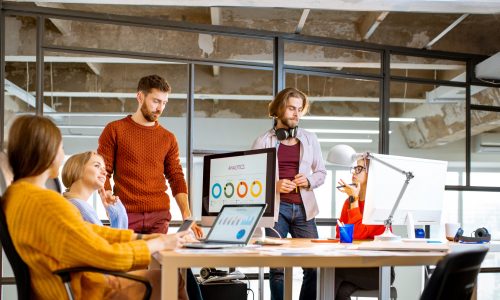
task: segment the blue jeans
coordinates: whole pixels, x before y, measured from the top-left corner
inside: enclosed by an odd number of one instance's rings
[[[314,218],[308,221],[306,221],[305,211],[303,205],[292,204],[281,201],[280,205],[279,216],[278,220],[275,224],[274,229],[279,232],[280,236],[284,238],[290,233],[293,238],[318,238],[318,233]],[[299,300],[312,299],[316,299],[317,279],[317,273],[316,269],[307,268],[303,268],[303,280]],[[283,300],[283,291],[284,269],[280,268],[270,268],[270,280],[271,300]],[[266,235],[276,237],[278,236],[274,231],[268,228],[266,231]]]

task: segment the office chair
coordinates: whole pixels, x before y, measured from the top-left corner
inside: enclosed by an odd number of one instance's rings
[[[477,276],[480,270],[481,264],[489,248],[483,247],[470,250],[451,253],[439,261],[434,271],[426,285],[422,294],[420,300],[448,299],[461,300],[467,300],[471,298],[474,289]]]
[[[57,178],[48,178],[45,185],[47,189],[53,190],[59,193],[60,195],[62,192],[62,187],[59,179]]]

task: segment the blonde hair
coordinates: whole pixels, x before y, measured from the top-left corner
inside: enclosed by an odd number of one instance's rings
[[[94,155],[98,156],[102,158],[103,157],[94,151],[89,151],[77,154],[70,157],[66,162],[62,170],[62,182],[66,187],[66,191],[69,191],[74,182],[82,178],[84,169],[86,164]]]
[[[306,94],[299,90],[294,88],[289,87],[284,89],[278,93],[274,99],[269,105],[269,116],[271,117],[278,118],[282,117],[285,111],[287,104],[287,100],[292,97],[294,97],[302,99],[302,114],[306,114],[309,107],[308,99]]]

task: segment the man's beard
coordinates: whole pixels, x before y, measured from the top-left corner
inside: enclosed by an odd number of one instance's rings
[[[294,120],[282,118],[280,120],[282,124],[288,127],[289,128],[293,128],[297,127],[299,122],[297,121],[299,120]]]
[[[143,105],[141,107],[141,112],[143,116],[146,120],[150,122],[154,122],[157,121],[158,118],[160,114],[159,112],[157,117],[155,114],[149,111],[144,102]]]

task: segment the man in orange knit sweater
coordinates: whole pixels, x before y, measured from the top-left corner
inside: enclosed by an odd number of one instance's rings
[[[150,75],[140,79],[137,90],[138,109],[134,114],[108,124],[103,131],[99,139],[98,152],[104,159],[106,165],[107,177],[105,188],[99,191],[101,196],[111,200],[118,196],[126,208],[129,221],[129,228],[138,233],[167,233],[171,218],[170,209],[170,200],[166,192],[167,187],[165,179],[167,179],[175,199],[184,219],[191,217],[187,192],[187,187],[179,157],[179,148],[175,135],[161,126],[158,121],[168,101],[168,93],[172,90],[165,79],[157,75]],[[195,224],[192,228],[197,237],[202,237],[202,229]],[[109,179],[113,175],[114,182],[114,196],[111,190]]]

